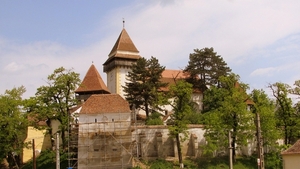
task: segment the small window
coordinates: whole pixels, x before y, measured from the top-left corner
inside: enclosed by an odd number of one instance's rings
[[[97,123],[97,119],[95,117],[95,123]]]

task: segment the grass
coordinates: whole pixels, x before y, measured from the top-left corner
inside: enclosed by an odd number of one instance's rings
[[[187,169],[225,169],[229,168],[229,161],[227,157],[219,157],[217,158],[206,158],[192,159],[188,159],[184,160],[184,168]],[[241,157],[236,160],[236,161],[233,166],[233,168],[244,169],[257,169],[256,160],[256,158],[252,157]],[[150,162],[146,163],[148,167],[148,169],[179,169],[179,163],[177,162],[169,162],[159,159],[161,160],[157,160]],[[135,168],[138,169],[140,168]]]
[[[228,157],[219,157],[215,158],[208,158],[188,159],[184,160],[184,168],[187,169],[225,169],[229,168],[229,162]],[[178,161],[176,162],[170,162],[163,159],[159,159],[154,161],[143,161],[144,166],[148,167],[135,167],[132,169],[145,169],[143,168],[152,169],[180,169]],[[50,150],[41,153],[41,154],[37,159],[37,168],[48,169],[52,169],[56,167],[55,158],[55,152]],[[232,168],[241,169],[257,169],[256,157],[252,156],[253,157],[238,157]],[[266,163],[265,169],[282,169],[280,161],[277,154],[270,154],[265,156],[265,165]],[[66,154],[62,153],[60,157],[61,157],[61,165],[60,163],[61,168],[67,168],[67,159]],[[23,169],[32,169],[32,161],[30,161],[21,168]]]

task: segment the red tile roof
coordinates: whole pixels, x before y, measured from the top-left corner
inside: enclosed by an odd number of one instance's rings
[[[168,83],[168,86],[164,87],[159,90],[164,91],[168,91],[170,86],[170,85],[174,85],[175,83],[174,79],[175,80],[177,81],[180,80],[187,79],[189,76],[189,74],[184,72],[181,70],[177,70],[165,69],[162,73],[162,78],[159,80],[164,83]],[[194,88],[193,93],[200,93],[202,92],[197,89],[195,89]]]
[[[82,92],[99,91],[106,91],[103,93],[110,93],[107,87],[103,81],[99,73],[93,63],[87,72],[81,84],[75,92],[78,93]]]
[[[107,59],[103,65],[104,66],[103,68],[104,72],[108,72],[114,68],[114,67],[121,66],[127,66],[131,67],[133,62],[135,62],[141,57],[139,54],[139,52],[132,41],[125,29],[123,29],[120,34],[114,46],[109,54],[109,58]]]
[[[297,142],[289,148],[281,153],[283,155],[296,154],[300,154],[300,139],[298,140],[297,141]]]
[[[123,29],[120,34],[116,42],[109,55],[110,58],[113,54],[117,53],[117,51],[127,51],[136,53],[140,53],[139,52],[132,41],[127,32],[125,29]]]
[[[78,113],[83,114],[92,114],[111,113],[130,113],[131,111],[129,107],[129,103],[120,96],[121,95],[115,94],[96,94],[98,95],[93,95],[84,103],[83,103],[81,111]]]
[[[47,126],[46,119],[46,117],[44,120],[38,119],[36,116],[38,115],[36,115],[32,114],[28,115],[27,120],[28,118],[29,126],[33,126],[33,124],[40,127],[43,126]]]
[[[188,74],[183,72],[182,70],[175,70],[165,69],[162,73],[162,78],[171,78],[171,79],[175,78],[179,79],[183,79],[188,77]]]

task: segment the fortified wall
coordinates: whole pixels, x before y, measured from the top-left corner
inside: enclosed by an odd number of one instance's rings
[[[160,159],[176,158],[176,160],[178,156],[178,152],[176,144],[176,139],[169,134],[168,126],[163,125],[149,126],[136,126],[132,125],[132,139],[135,144],[134,148],[137,151],[133,152],[133,156],[137,157],[137,155],[140,159],[147,160],[152,160],[162,158]],[[200,157],[202,153],[201,149],[201,145],[205,144],[204,134],[204,130],[203,125],[189,125],[187,132],[187,137],[185,141],[181,142],[182,152],[183,157]],[[183,134],[179,135],[183,138],[184,136]],[[136,148],[137,144],[137,150]]]

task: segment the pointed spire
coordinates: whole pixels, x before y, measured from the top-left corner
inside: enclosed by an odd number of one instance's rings
[[[106,93],[110,93],[107,87],[103,81],[99,73],[94,65],[95,64],[92,64],[86,74],[81,84],[75,92],[77,93],[88,92],[86,93],[91,92],[99,94]]]
[[[123,29],[118,38],[116,42],[109,55],[109,57],[110,57],[117,54],[118,53],[124,53],[124,52],[133,54],[138,56],[139,52],[132,41],[127,32],[123,27]]]

